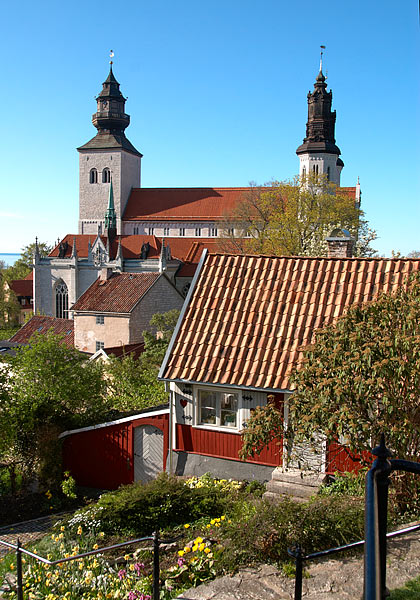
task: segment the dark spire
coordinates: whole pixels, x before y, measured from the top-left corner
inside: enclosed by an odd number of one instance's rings
[[[126,99],[122,94],[120,90],[120,85],[113,73],[111,60],[109,73],[107,79],[102,83],[103,87],[96,99],[97,103],[97,112],[92,115],[92,122],[98,131],[97,135],[86,144],[78,148],[78,150],[105,149],[121,148],[141,157],[142,155],[131,143],[125,136],[125,130],[130,123],[130,116],[125,113],[125,105]]]
[[[319,152],[340,155],[340,150],[335,143],[335,131],[336,111],[331,111],[332,101],[332,92],[326,90],[327,86],[325,77],[322,71],[322,55],[321,58],[320,70],[316,78],[313,92],[309,92],[307,97],[308,101],[308,119],[306,127],[306,135],[301,146],[296,151],[297,155],[309,152]]]
[[[122,134],[130,122],[130,117],[125,112],[125,99],[120,90],[120,85],[113,73],[111,63],[109,73],[107,78],[103,83],[103,89],[97,97],[97,111],[92,117],[92,121],[99,133],[104,132]]]
[[[107,210],[105,214],[105,233],[110,241],[112,242],[116,235],[116,214],[114,206],[113,190],[112,181],[111,177],[110,185],[108,206]]]

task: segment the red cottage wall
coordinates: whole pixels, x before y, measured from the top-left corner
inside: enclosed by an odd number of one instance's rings
[[[64,469],[69,471],[79,485],[103,489],[115,489],[124,484],[132,483],[134,479],[134,463],[133,428],[142,425],[152,425],[163,431],[164,437],[164,446],[162,470],[165,470],[168,451],[168,414],[162,414],[90,430],[72,434],[63,439],[63,463]]]
[[[370,452],[366,451],[362,455],[356,454],[352,454],[342,445],[336,442],[328,443],[326,465],[326,473],[345,472],[358,472],[363,466],[360,460],[363,460],[365,464],[371,464],[375,457]]]
[[[233,433],[216,431],[208,429],[200,429],[189,425],[177,424],[176,429],[176,450],[224,459],[239,460],[238,453],[242,445],[241,435]],[[263,450],[260,455],[256,455],[254,459],[246,459],[249,462],[271,466],[278,466],[282,464],[282,443],[272,442],[267,449]]]

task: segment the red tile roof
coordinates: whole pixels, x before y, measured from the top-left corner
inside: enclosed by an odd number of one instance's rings
[[[26,279],[14,280],[10,281],[9,284],[10,289],[18,296],[23,296],[33,298],[33,279]]]
[[[78,311],[123,313],[126,314],[131,312],[142,297],[152,286],[156,281],[162,275],[158,273],[127,273],[113,273],[108,280],[102,280],[99,278],[85,291],[71,308],[71,310]]]
[[[29,343],[32,336],[37,332],[44,334],[51,330],[52,330],[54,334],[64,335],[62,342],[65,345],[69,347],[74,346],[74,320],[55,318],[55,317],[35,315],[13,336],[10,339],[11,342],[25,343]]]
[[[124,357],[131,354],[134,359],[138,359],[140,355],[144,352],[145,348],[145,344],[143,343],[136,343],[104,348],[104,352],[109,356],[112,355],[116,357]]]
[[[151,220],[168,221],[190,220],[209,221],[220,219],[225,215],[231,212],[242,199],[244,194],[249,188],[136,188],[132,190],[123,217],[124,221],[138,220],[145,221]]]
[[[165,239],[165,245],[170,247],[172,257],[181,261],[185,261],[198,263],[201,253],[198,248],[207,248],[212,251],[219,251],[220,238],[209,238],[171,237]],[[147,242],[151,245],[148,255],[148,259],[158,259],[160,255],[162,243],[162,238],[146,235],[123,235],[114,240],[111,246],[111,258],[114,258],[116,254],[119,240],[121,239],[123,259],[139,259],[143,243]],[[81,258],[87,258],[89,240],[92,245],[97,236],[94,235],[82,234],[75,235],[69,234],[63,238],[62,242],[67,242],[68,246],[65,254],[65,258],[70,258],[74,241],[76,240],[77,255]],[[48,256],[52,257],[58,257],[59,248],[57,245]],[[107,239],[104,235],[100,238],[106,247]]]
[[[243,199],[245,194],[252,188],[244,187],[237,188],[136,188],[132,190],[123,217],[123,221],[207,221],[222,220],[226,215],[230,214]],[[337,193],[341,193],[352,198],[356,198],[356,187],[351,187],[337,188]]]
[[[390,292],[403,284],[409,274],[420,269],[420,259],[358,259],[240,256],[210,254],[206,258],[171,351],[162,368],[162,379],[177,380],[275,390],[290,390],[289,376],[292,369],[301,358],[302,347],[313,341],[314,331],[342,315],[351,304],[365,302],[376,298],[380,292]]]

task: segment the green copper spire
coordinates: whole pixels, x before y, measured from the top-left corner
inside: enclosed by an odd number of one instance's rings
[[[116,230],[116,215],[114,205],[112,177],[111,178],[109,192],[109,197],[108,206],[107,210],[105,214],[105,229],[108,230],[112,230],[112,229]]]

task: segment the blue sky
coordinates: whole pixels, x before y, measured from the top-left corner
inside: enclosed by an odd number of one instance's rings
[[[142,185],[147,187],[244,186],[251,181],[286,180],[298,172],[298,160],[295,151],[304,137],[307,114],[306,93],[311,89],[319,67],[319,44],[326,44],[324,64],[337,113],[336,138],[345,164],[341,185],[354,186],[359,175],[362,188],[362,207],[379,237],[375,245],[380,254],[389,255],[392,249],[405,253],[420,249],[419,102],[419,21],[417,0],[369,2],[357,0],[350,2],[325,1],[318,5],[309,0],[290,2],[282,0],[184,0],[126,1],[119,6],[110,0],[63,3],[22,1],[17,4],[8,3],[2,9],[2,78],[3,82],[0,202],[0,252],[15,252],[38,236],[40,240],[51,242],[77,230],[78,206],[78,156],[75,148],[88,141],[96,132],[90,120],[96,106],[95,99],[108,72],[109,49],[114,49],[114,72],[127,99],[126,109],[132,120],[126,136],[143,154]]]

